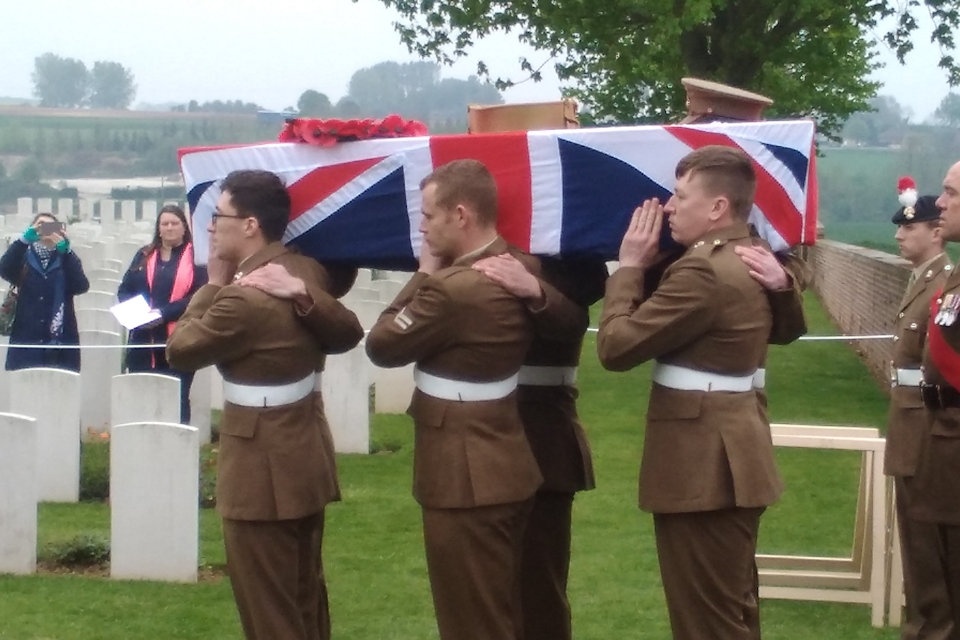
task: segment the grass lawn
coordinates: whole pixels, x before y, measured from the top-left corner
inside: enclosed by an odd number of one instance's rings
[[[581,371],[581,414],[592,440],[599,489],[579,495],[575,504],[573,556],[569,583],[577,640],[669,639],[669,628],[658,573],[651,518],[636,508],[637,473],[649,381],[649,365],[621,375],[600,370],[592,334],[587,341]],[[428,640],[436,636],[423,556],[418,507],[411,497],[412,429],[407,416],[376,416],[372,436],[383,452],[367,456],[348,455],[338,458],[344,501],[329,508],[324,553],[329,585],[335,638],[350,640]],[[0,640],[236,639],[241,636],[227,579],[214,576],[194,585],[115,581],[106,578],[46,575],[27,577],[0,577]],[[760,548],[765,552],[844,554],[851,545],[859,453],[780,450],[779,456],[788,489],[781,503],[769,509],[762,522]],[[839,342],[804,342],[771,349],[767,375],[772,420],[780,422],[883,425],[887,399],[851,350]],[[895,639],[898,630],[871,628],[867,606],[764,600],[761,607],[766,640]],[[87,503],[76,505],[40,505],[40,545],[85,532],[109,534],[109,512],[104,504]],[[211,511],[201,512],[201,563],[215,567],[224,563],[218,520]],[[835,333],[813,298],[807,304],[812,335]]]

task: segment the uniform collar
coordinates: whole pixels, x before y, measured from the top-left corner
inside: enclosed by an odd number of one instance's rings
[[[234,281],[238,280],[245,275],[284,254],[289,253],[289,249],[280,242],[276,241],[268,244],[250,256],[241,261],[234,277]]]
[[[499,255],[507,251],[507,243],[503,238],[498,235],[488,243],[470,252],[461,256],[454,261],[454,266],[468,266],[482,258],[490,256]]]
[[[932,268],[936,262],[942,258],[945,254],[941,252],[924,263],[913,269],[914,280],[918,281],[921,280],[926,279],[926,271],[930,270],[930,278],[934,275]],[[939,269],[935,270],[939,272]]]

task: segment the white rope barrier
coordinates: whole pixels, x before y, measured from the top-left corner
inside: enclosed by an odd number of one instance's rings
[[[7,344],[0,344],[0,347],[6,346],[21,349],[68,350],[75,349],[163,349],[167,346],[163,344],[100,345],[45,345],[11,343]],[[890,334],[880,334],[876,335],[854,335],[818,336],[800,336],[799,341],[852,341],[875,340],[892,340],[894,336]],[[591,333],[598,333],[598,328],[591,327],[586,330]],[[364,335],[369,334],[369,330],[365,330]]]
[[[893,340],[894,334],[878,334],[876,335],[847,335],[825,336],[800,336],[799,341],[851,341],[874,340]],[[587,331],[591,333],[597,333],[599,328],[590,327]]]

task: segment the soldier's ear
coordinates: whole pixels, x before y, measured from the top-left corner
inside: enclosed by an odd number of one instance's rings
[[[708,214],[708,219],[713,222],[715,222],[731,212],[731,207],[729,199],[723,195],[714,197],[710,211]]]

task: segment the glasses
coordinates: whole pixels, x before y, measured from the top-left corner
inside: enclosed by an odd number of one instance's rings
[[[250,216],[233,215],[218,213],[211,213],[211,219],[213,224],[216,225],[218,218],[225,218],[244,219]]]

